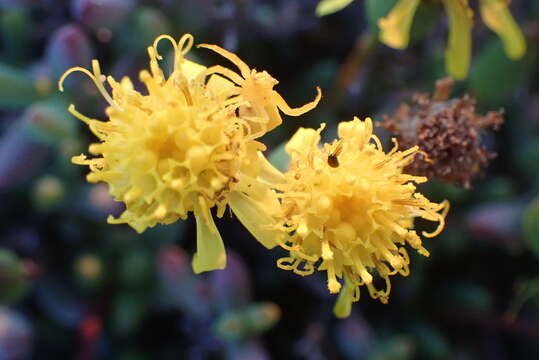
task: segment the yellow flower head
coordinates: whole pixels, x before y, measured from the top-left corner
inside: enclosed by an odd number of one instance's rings
[[[316,269],[326,271],[330,293],[341,293],[335,310],[338,316],[348,316],[351,302],[359,300],[359,286],[366,285],[372,297],[386,303],[390,290],[390,276],[398,273],[407,276],[409,259],[404,245],[408,244],[425,256],[429,255],[413,226],[413,219],[418,217],[439,223],[437,229],[431,233],[422,233],[426,237],[433,237],[439,234],[443,228],[448,205],[445,201],[439,204],[433,203],[417,192],[414,183],[426,182],[426,178],[403,174],[401,169],[411,162],[418,149],[414,147],[405,151],[397,151],[397,145],[387,154],[383,152],[379,139],[373,134],[372,121],[368,117],[364,122],[355,117],[353,121],[339,123],[338,131],[339,140],[319,148],[320,133],[324,126],[318,130],[301,128],[292,138],[285,148],[291,157],[291,168],[285,175],[285,185],[277,185],[282,199],[282,221],[278,227],[289,235],[280,245],[290,252],[289,256],[278,260],[278,267],[303,275],[309,275]],[[386,281],[386,289],[378,290],[373,283],[378,276]],[[341,290],[342,286],[340,279],[344,280],[345,288]]]
[[[187,217],[189,212],[193,212],[197,220],[197,252],[192,262],[195,272],[224,268],[226,261],[224,245],[212,219],[211,209],[216,207],[218,217],[222,216],[227,205],[231,206],[241,220],[253,227],[245,213],[260,206],[249,196],[251,189],[256,189],[255,197],[267,203],[267,190],[258,181],[259,177],[280,177],[279,173],[269,165],[260,152],[266,146],[252,139],[261,133],[254,134],[250,122],[256,122],[255,115],[247,121],[236,115],[237,108],[250,105],[245,102],[230,101],[236,86],[228,80],[205,71],[205,67],[183,58],[193,45],[192,35],[184,35],[178,43],[168,35],[161,35],[148,49],[151,71],[141,70],[140,79],[147,88],[147,94],[142,94],[135,90],[130,80],[125,77],[118,83],[109,75],[106,80],[112,89],[112,97],[105,89],[98,62],[93,60],[93,73],[78,67],[68,70],[59,80],[60,90],[66,76],[75,71],[81,71],[92,79],[109,104],[107,110],[108,122],[89,118],[76,111],[72,104],[69,109],[72,114],[87,124],[100,141],[90,146],[89,152],[96,157],[91,158],[81,155],[73,158],[74,163],[89,166],[88,182],[105,181],[115,199],[125,203],[126,209],[117,220],[109,216],[108,223],[127,223],[139,233],[159,223],[168,224]],[[174,69],[167,79],[157,63],[161,58],[157,50],[157,43],[163,39],[169,40],[174,48]],[[267,235],[260,241],[268,247],[275,246]],[[234,193],[238,182],[242,193]]]

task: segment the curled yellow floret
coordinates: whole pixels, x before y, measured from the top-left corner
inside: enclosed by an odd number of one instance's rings
[[[364,122],[355,117],[353,121],[339,123],[338,131],[339,139],[319,147],[320,133],[324,126],[317,130],[301,128],[292,138],[285,148],[291,158],[290,170],[285,174],[285,182],[274,186],[280,191],[282,221],[277,227],[288,235],[279,244],[289,252],[289,256],[279,259],[277,265],[282,269],[290,270],[300,275],[309,275],[316,270],[326,271],[329,293],[340,293],[335,310],[337,316],[343,317],[349,314],[351,303],[358,300],[361,286],[366,286],[372,298],[387,302],[391,287],[390,276],[397,274],[409,275],[409,258],[405,245],[409,245],[423,255],[428,256],[428,251],[423,247],[421,238],[413,228],[413,218],[421,218],[438,223],[432,232],[422,232],[423,237],[434,237],[442,231],[449,206],[448,202],[433,203],[416,191],[415,184],[425,182],[427,178],[403,174],[402,169],[412,161],[419,148],[414,147],[404,151],[397,151],[397,143],[389,153],[384,152],[379,140],[373,133],[372,121],[368,117]],[[379,290],[375,285],[376,277],[385,280],[385,287]]]
[[[272,89],[279,83],[268,72],[251,69],[236,55],[216,45],[200,44],[198,47],[206,48],[213,51],[227,59],[240,69],[240,74],[222,66],[218,65],[210,67],[204,71],[203,75],[218,74],[231,80],[236,86],[227,93],[230,97],[229,104],[233,104],[239,108],[239,114],[249,125],[255,137],[259,137],[278,126],[282,123],[282,119],[279,113],[279,110],[290,116],[299,116],[315,108],[318,104],[322,95],[319,87],[316,88],[317,94],[314,100],[298,108],[291,108],[278,92]]]
[[[108,182],[110,192],[116,200],[125,203],[126,209],[118,218],[109,217],[108,223],[127,223],[139,233],[159,223],[168,224],[187,217],[192,211],[197,221],[197,252],[193,260],[194,272],[224,268],[226,261],[225,248],[212,218],[212,208],[220,218],[228,205],[263,245],[270,248],[276,245],[276,238],[271,230],[261,228],[258,221],[271,221],[264,208],[278,204],[273,192],[264,185],[265,181],[277,181],[283,176],[268,163],[261,153],[265,148],[263,144],[254,140],[269,128],[256,125],[268,122],[265,114],[252,114],[248,117],[238,116],[244,109],[259,105],[257,101],[247,96],[238,99],[237,86],[216,71],[188,60],[184,56],[193,46],[193,37],[187,33],[177,42],[168,35],[159,36],[148,50],[151,69],[141,71],[140,79],[147,88],[147,94],[142,94],[134,89],[132,82],[125,76],[119,83],[110,76],[103,77],[96,59],[92,63],[92,72],[80,67],[70,69],[60,78],[59,85],[61,91],[64,79],[72,72],[80,71],[90,77],[109,104],[106,112],[109,120],[102,121],[84,116],[71,105],[68,111],[87,124],[99,141],[88,148],[92,157],[81,155],[73,158],[73,163],[89,166],[88,182]],[[174,68],[168,78],[159,66],[160,55],[156,46],[162,40],[169,40],[174,50]],[[105,80],[112,90],[111,96],[105,87]],[[254,221],[253,212],[259,216]]]

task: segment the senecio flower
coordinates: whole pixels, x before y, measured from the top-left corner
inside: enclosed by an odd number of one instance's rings
[[[75,164],[88,165],[90,172],[87,177],[89,182],[106,181],[115,200],[125,202],[126,210],[116,219],[110,216],[107,221],[114,224],[127,223],[139,233],[159,223],[168,224],[187,217],[190,212],[194,213],[197,225],[197,252],[192,260],[195,273],[224,268],[226,264],[224,244],[213,220],[211,209],[216,208],[216,216],[222,217],[228,204],[240,220],[269,249],[277,244],[267,230],[257,228],[259,222],[271,222],[264,207],[276,205],[277,199],[269,197],[272,193],[264,184],[264,179],[275,181],[283,176],[261,155],[266,146],[255,140],[282,122],[279,109],[287,114],[297,116],[315,107],[320,99],[320,89],[314,101],[298,109],[291,109],[273,88],[278,82],[267,73],[249,69],[237,56],[215,45],[199,45],[215,51],[229,59],[240,68],[243,77],[222,66],[206,67],[188,60],[184,56],[193,46],[193,37],[187,33],[177,42],[168,35],[160,35],[148,49],[151,71],[141,70],[140,79],[147,88],[147,94],[143,95],[134,89],[132,82],[125,76],[119,83],[110,76],[105,78],[112,90],[112,97],[106,90],[97,59],[92,62],[93,73],[79,66],[68,70],[59,80],[60,91],[65,77],[76,71],[83,72],[91,78],[109,105],[106,110],[108,121],[102,121],[84,116],[71,105],[69,111],[89,126],[100,142],[90,145],[89,151],[94,157],[89,158],[85,155],[75,156],[72,160]],[[174,69],[167,79],[159,65],[158,42],[163,39],[170,40],[174,49]]]
[[[471,56],[471,31],[473,24],[473,11],[470,7],[468,0],[441,0],[447,12],[450,26],[448,44],[446,51],[446,65],[448,73],[459,80],[467,77]],[[484,23],[502,39],[507,56],[513,60],[517,60],[523,57],[526,51],[526,45],[524,37],[508,8],[510,0],[479,0],[480,13]],[[380,29],[379,37],[381,42],[395,49],[403,49],[407,47],[409,42],[409,36],[414,16],[421,0],[399,0],[387,15],[379,20],[378,24]],[[353,0],[321,0],[317,8],[317,15],[322,16],[335,12],[347,6]]]
[[[424,183],[428,178],[403,173],[403,168],[410,163],[418,152],[418,146],[399,152],[396,142],[390,153],[385,153],[379,140],[373,133],[373,123],[368,117],[364,122],[355,117],[353,121],[339,123],[338,140],[318,146],[324,123],[318,130],[302,128],[293,136],[285,148],[291,158],[290,169],[285,175],[285,183],[276,186],[281,200],[281,221],[277,227],[289,236],[279,239],[281,247],[289,251],[289,256],[279,259],[277,263],[278,267],[304,276],[312,274],[316,269],[327,273],[327,285],[330,293],[340,293],[334,311],[338,317],[349,316],[352,302],[359,300],[361,286],[366,286],[371,297],[386,304],[391,289],[390,276],[397,274],[407,276],[409,272],[409,259],[405,244],[409,245],[423,255],[428,257],[429,253],[423,246],[421,238],[413,228],[413,221],[416,217],[439,223],[433,232],[422,232],[423,237],[434,237],[442,231],[449,206],[447,201],[438,204],[432,202],[416,191],[415,183]],[[385,279],[385,288],[379,289],[374,285],[377,278]]]

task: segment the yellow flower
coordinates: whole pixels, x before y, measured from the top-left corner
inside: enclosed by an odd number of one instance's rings
[[[413,228],[413,218],[421,218],[439,223],[432,233],[423,232],[423,237],[434,237],[442,231],[449,205],[446,201],[439,204],[433,203],[416,191],[415,183],[426,182],[427,178],[403,174],[402,169],[413,160],[418,148],[414,147],[404,151],[397,151],[397,143],[389,153],[384,153],[379,140],[373,133],[372,122],[368,117],[364,122],[355,117],[353,121],[339,123],[338,129],[339,140],[319,148],[320,133],[324,126],[317,130],[301,128],[291,139],[285,148],[291,157],[291,168],[285,175],[285,182],[274,186],[280,191],[282,220],[277,227],[289,236],[279,240],[281,245],[290,255],[277,261],[278,268],[290,270],[300,275],[311,275],[315,269],[327,272],[327,284],[330,293],[340,293],[335,310],[338,317],[348,316],[351,303],[359,299],[359,287],[365,285],[371,297],[387,303],[391,286],[389,277],[398,273],[405,276],[409,273],[409,258],[405,247],[406,243],[426,257],[430,253],[422,246],[422,240]],[[384,279],[386,284],[385,289],[377,289],[373,283],[376,277]]]
[[[73,163],[89,166],[90,172],[87,177],[89,182],[105,181],[109,186],[109,190],[116,200],[124,202],[127,209],[116,219],[109,217],[108,223],[127,223],[139,233],[159,223],[168,224],[187,217],[190,212],[194,213],[197,225],[197,252],[193,259],[193,268],[197,273],[226,267],[226,256],[223,242],[213,220],[211,210],[214,206],[218,217],[222,217],[228,204],[246,227],[251,230],[262,244],[269,248],[276,246],[276,238],[270,230],[260,228],[258,221],[271,221],[264,208],[278,204],[273,192],[264,185],[264,180],[277,181],[283,176],[268,163],[261,153],[266,147],[253,139],[261,134],[259,128],[254,135],[251,123],[256,122],[255,115],[248,119],[236,116],[237,108],[249,106],[248,102],[230,101],[236,86],[228,80],[205,71],[206,67],[183,58],[193,45],[193,36],[186,34],[177,42],[168,35],[159,36],[148,49],[151,71],[141,70],[140,79],[147,88],[147,96],[137,92],[126,76],[119,83],[109,76],[105,79],[112,89],[112,97],[105,88],[98,62],[93,60],[93,72],[77,67],[68,70],[59,80],[60,91],[64,78],[74,71],[81,71],[90,77],[109,104],[106,110],[109,120],[103,121],[89,118],[76,111],[73,105],[68,108],[72,114],[87,124],[100,141],[89,146],[92,159],[82,155],[73,158]],[[163,39],[169,40],[174,48],[174,69],[167,79],[157,63],[161,58],[157,50],[157,43]],[[268,119],[260,118],[261,124]]]

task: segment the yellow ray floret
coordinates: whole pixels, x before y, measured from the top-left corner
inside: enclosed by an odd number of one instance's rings
[[[258,198],[270,203],[273,192],[264,188],[259,178],[275,178],[279,175],[260,153],[266,147],[253,139],[250,123],[235,114],[240,104],[233,104],[229,101],[235,85],[221,76],[204,74],[206,67],[188,60],[184,56],[193,45],[193,37],[187,34],[177,42],[168,35],[159,36],[148,49],[150,70],[141,70],[140,79],[147,88],[147,95],[139,93],[127,77],[118,82],[110,76],[103,78],[97,60],[92,61],[93,73],[81,67],[71,68],[60,78],[59,85],[61,91],[64,79],[71,73],[79,71],[89,76],[110,105],[106,110],[108,121],[102,121],[84,116],[71,105],[68,111],[85,123],[100,141],[89,146],[89,151],[93,156],[80,155],[73,158],[74,164],[87,165],[91,171],[87,177],[89,182],[107,182],[114,199],[125,203],[126,209],[118,218],[109,217],[108,223],[127,223],[139,233],[159,223],[168,224],[187,217],[192,211],[197,219],[197,252],[193,260],[193,269],[197,272],[223,268],[226,263],[224,244],[213,222],[211,209],[216,208],[217,216],[222,217],[228,204],[243,215],[242,209],[264,207],[253,199]],[[158,64],[161,57],[157,49],[160,40],[171,41],[174,51],[174,69],[167,79]],[[275,246],[275,239],[270,230],[261,230],[251,224],[255,232],[261,232],[257,238],[267,247]],[[250,186],[241,185],[241,196],[235,195],[237,183],[248,182]],[[105,79],[113,92],[110,96],[104,84]]]
[[[415,12],[421,0],[402,0],[397,3],[388,16],[379,20],[380,34],[380,40],[387,45],[397,49],[403,49],[408,46],[410,30]]]
[[[504,44],[505,50],[509,58],[516,60],[522,58],[526,51],[526,44],[524,36],[511,14],[508,8],[508,4],[511,0],[480,0],[480,9],[482,18],[485,24],[501,38]]]
[[[285,175],[286,183],[274,186],[280,191],[282,221],[277,227],[288,235],[280,244],[290,255],[279,260],[277,264],[280,268],[292,271],[301,275],[308,275],[317,270],[326,271],[329,293],[341,293],[335,310],[338,316],[343,317],[349,314],[351,302],[359,300],[359,286],[366,286],[371,296],[385,303],[388,299],[391,284],[389,277],[398,273],[405,276],[409,273],[409,258],[405,245],[409,245],[423,255],[428,256],[428,251],[423,247],[421,239],[413,228],[413,218],[421,218],[438,223],[434,231],[421,233],[425,237],[434,237],[442,231],[449,205],[446,201],[439,204],[431,202],[417,191],[415,184],[425,182],[427,178],[408,175],[402,172],[403,168],[412,161],[419,148],[414,147],[405,151],[397,151],[397,145],[388,153],[383,152],[379,139],[372,133],[372,122],[368,117],[364,122],[356,118],[352,121],[340,123],[338,129],[339,140],[319,148],[320,133],[324,126],[317,130],[301,128],[292,138],[285,148],[291,157],[291,168]],[[384,279],[385,289],[377,289],[374,283],[376,278]]]
[[[319,16],[323,16],[331,14],[340,10],[348,6],[353,0],[321,0],[318,4],[316,8],[316,14]]]

